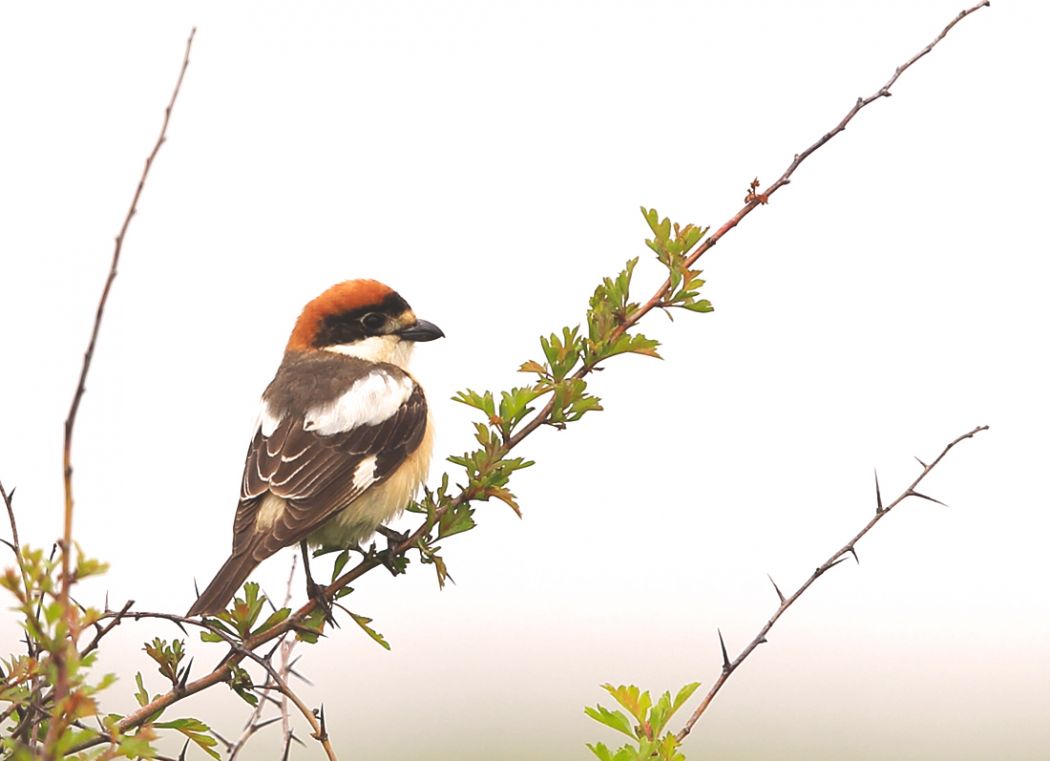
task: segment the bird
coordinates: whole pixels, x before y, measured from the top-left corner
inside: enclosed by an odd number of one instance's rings
[[[307,545],[328,549],[357,547],[409,504],[428,474],[434,433],[423,389],[406,368],[415,344],[445,337],[437,325],[419,318],[397,291],[373,279],[355,279],[335,284],[305,305],[292,331],[276,375],[261,396],[257,425],[247,451],[234,522],[231,554],[189,610],[186,616],[213,615],[222,611],[258,564],[281,549],[300,543],[306,564],[308,593],[324,605],[320,590],[309,575]]]

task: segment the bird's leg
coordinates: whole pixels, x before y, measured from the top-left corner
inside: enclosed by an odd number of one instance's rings
[[[307,593],[308,597],[314,601],[320,607],[323,612],[325,621],[334,627],[338,627],[333,615],[332,607],[324,595],[324,587],[316,583],[313,578],[311,573],[309,559],[309,553],[306,540],[300,541],[306,579]]]
[[[375,532],[387,538],[387,549],[379,555],[379,559],[391,574],[395,576],[405,572],[407,561],[403,554],[397,554],[397,548],[409,538],[409,532],[400,532],[383,525],[378,525]]]

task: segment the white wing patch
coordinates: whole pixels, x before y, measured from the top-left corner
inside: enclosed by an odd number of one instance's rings
[[[261,403],[258,426],[257,427],[262,433],[264,437],[268,437],[272,436],[283,417],[274,415],[268,403],[264,399]]]
[[[353,481],[354,489],[363,491],[372,485],[376,479],[376,473],[377,457],[373,454],[361,460],[355,469],[353,475]]]
[[[408,376],[396,378],[380,371],[373,371],[354,383],[349,390],[332,402],[309,409],[304,418],[304,430],[312,431],[320,435],[332,435],[344,432],[359,426],[376,425],[392,417],[409,398],[414,390],[414,381]],[[264,426],[263,434],[268,435]]]

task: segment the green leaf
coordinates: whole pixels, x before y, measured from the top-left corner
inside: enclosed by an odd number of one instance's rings
[[[338,577],[349,560],[350,552],[344,549],[339,554],[334,562],[331,580],[334,581]]]
[[[596,721],[624,734],[632,739],[636,739],[636,734],[628,717],[619,711],[611,711],[600,705],[593,707],[586,707],[584,710],[586,714]]]
[[[180,732],[197,745],[206,753],[214,759],[220,759],[220,754],[214,749],[218,741],[208,733],[212,732],[209,726],[197,719],[187,718],[164,722],[153,723],[154,728],[174,729]]]
[[[438,521],[438,539],[444,538],[473,529],[476,524],[473,517],[474,510],[467,504],[460,505],[445,512]]]
[[[587,746],[601,761],[613,761],[613,754],[604,744],[599,742],[594,745],[588,743]]]
[[[140,707],[144,706],[150,702],[148,693],[144,686],[143,679],[141,672],[136,672],[135,681],[138,689],[134,694],[136,701]]]
[[[642,692],[636,685],[622,685],[615,687],[607,683],[601,686],[642,725],[647,719],[648,712],[651,705],[651,699],[648,691]]]
[[[673,702],[672,708],[672,712],[677,711],[692,695],[699,687],[701,683],[697,681],[698,682],[692,682],[687,684],[680,689]]]
[[[483,411],[487,416],[491,417],[495,415],[495,404],[493,395],[491,391],[485,391],[482,395],[470,389],[459,392],[451,398],[452,400]]]
[[[291,612],[291,608],[282,608],[273,612],[264,622],[264,623],[252,632],[253,635],[266,631],[287,619]]]
[[[392,648],[381,634],[369,626],[373,619],[350,612],[352,618],[368,635],[372,639],[388,651]]]
[[[684,304],[683,307],[692,311],[704,313],[713,311],[714,308],[710,301],[706,299],[702,299],[693,303]]]

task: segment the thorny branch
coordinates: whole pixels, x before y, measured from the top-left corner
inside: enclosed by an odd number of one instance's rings
[[[183,60],[172,95],[165,110],[160,133],[146,161],[129,207],[115,241],[111,263],[98,304],[92,329],[77,384],[64,425],[63,459],[64,503],[64,527],[61,548],[62,573],[59,600],[61,610],[65,611],[69,632],[69,646],[74,648],[77,635],[72,619],[69,615],[70,557],[72,550],[73,497],[72,476],[72,446],[74,427],[85,387],[110,290],[115,279],[124,241],[153,163],[166,139],[166,132],[189,62],[189,56],[197,28],[193,28],[187,40]],[[54,655],[57,672],[55,691],[56,707],[68,692],[68,677],[65,653],[60,648]],[[51,754],[62,727],[61,721],[52,721],[44,743]]]
[[[864,108],[879,98],[891,96],[890,89],[904,72],[934,48],[959,21],[990,2],[983,2],[962,12],[924,49],[896,69],[892,77],[872,96],[859,99],[845,116],[833,129],[796,156],[778,180],[760,193],[750,192],[744,206],[701,244],[685,261],[685,267],[691,266],[757,207],[768,202],[770,196],[790,181],[793,174],[803,161],[833,138]],[[299,628],[317,604],[310,600],[279,624],[234,646],[216,669],[200,678],[169,691],[124,717],[117,725],[118,731],[125,732],[141,725],[157,712],[184,698],[227,680],[230,668],[246,658],[255,658],[254,650]],[[468,502],[468,494],[461,492],[393,549],[400,554],[417,547],[433,528],[437,520],[449,510]],[[550,399],[545,406],[504,442],[500,454],[505,456],[526,438],[549,421],[555,402]],[[341,589],[381,564],[378,558],[369,556],[338,578],[324,590],[326,598],[331,601]],[[625,317],[614,338],[622,334],[660,304],[670,291],[672,285],[668,279],[650,299]],[[106,742],[106,737],[99,736],[78,744],[69,752],[75,752]],[[596,367],[584,365],[572,377],[584,378]],[[81,383],[74,401],[74,411],[83,390]],[[181,617],[153,614],[172,621]],[[112,270],[106,285],[107,293],[114,274]],[[129,613],[128,617],[137,617],[150,614]],[[315,734],[326,735],[315,726]]]
[[[260,700],[250,715],[239,738],[228,746],[229,756],[227,761],[234,761],[252,736],[261,729],[279,720],[282,725],[283,746],[287,748],[294,737],[289,722],[288,704],[289,697],[281,690],[280,716],[262,721],[262,714],[272,690],[277,689],[277,684],[269,677],[263,687]],[[277,647],[280,654],[280,660],[277,672],[287,684],[289,676],[293,674],[290,656],[296,640],[285,637],[280,640]],[[292,594],[292,585],[299,555],[293,554],[282,607],[289,606]]]
[[[789,596],[785,597],[775,582],[769,578],[780,601],[779,607],[751,641],[733,660],[729,659],[725,644],[719,631],[719,637],[723,661],[721,674],[677,735],[679,741],[683,740],[690,732],[724,684],[749,655],[761,644],[765,643],[768,634],[779,619],[814,582],[827,571],[850,557],[857,559],[856,545],[870,530],[903,501],[911,497],[915,497],[932,501],[939,501],[915,490],[927,476],[957,444],[987,430],[988,426],[978,426],[947,444],[936,458],[928,464],[919,461],[923,471],[889,505],[884,505],[876,473],[876,505],[873,517],[846,544],[836,551],[817,567],[805,582]]]

